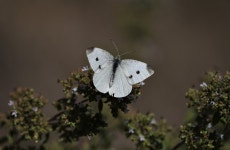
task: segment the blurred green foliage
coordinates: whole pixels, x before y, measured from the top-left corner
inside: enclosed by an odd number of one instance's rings
[[[126,127],[126,134],[128,138],[129,138],[136,144],[137,148],[144,149],[154,150],[161,149],[166,149],[165,140],[166,134],[172,130],[169,129],[171,128],[166,125],[166,121],[163,119],[160,120],[160,122],[157,122],[153,113],[147,113],[146,115],[140,114],[139,113],[135,115],[133,119],[129,119],[127,122]]]
[[[193,110],[194,116],[189,122],[181,127],[180,136],[181,140],[185,143],[188,149],[199,149],[203,150],[212,149],[218,149],[222,147],[223,143],[229,139],[229,134],[230,112],[230,73],[228,72],[223,76],[216,72],[209,72],[206,77],[205,81],[200,84],[200,88],[196,89],[192,88],[187,91],[186,96],[189,100],[187,106]]]
[[[31,140],[37,143],[48,138],[47,135],[52,130],[48,123],[48,122],[44,117],[44,115],[41,110],[45,105],[47,101],[46,101],[44,97],[36,93],[35,93],[33,89],[25,88],[16,88],[15,91],[10,94],[10,99],[8,104],[11,108],[10,112],[5,116],[1,115],[1,127],[5,126],[6,125],[10,128],[9,130],[9,134],[5,136],[0,137],[0,143],[8,142],[8,145],[5,146],[5,149],[15,149],[19,148],[19,143],[24,140]]]
[[[140,94],[141,84],[135,85],[131,94],[123,98],[114,98],[109,95],[98,92],[94,87],[92,82],[93,70],[84,70],[72,73],[67,79],[59,80],[63,88],[64,96],[53,103],[53,105],[57,110],[57,114],[53,115],[50,119],[46,119],[42,109],[45,105],[47,101],[44,97],[29,88],[16,88],[10,95],[10,99],[8,104],[10,109],[8,114],[0,114],[0,130],[4,130],[5,134],[0,135],[0,148],[4,150],[13,149],[21,150],[26,149],[68,149],[99,150],[113,149],[113,144],[114,138],[110,133],[119,132],[126,135],[137,149],[159,150],[178,149],[201,150],[215,150],[223,148],[228,149],[229,134],[230,104],[230,73],[228,72],[224,75],[214,72],[208,73],[199,88],[192,88],[187,91],[186,96],[189,100],[187,104],[190,113],[189,118],[185,124],[181,126],[179,133],[167,125],[165,119],[157,119],[153,113],[142,114],[133,112],[126,114],[130,110],[129,104],[137,100]],[[50,134],[58,135],[59,142],[50,142]]]

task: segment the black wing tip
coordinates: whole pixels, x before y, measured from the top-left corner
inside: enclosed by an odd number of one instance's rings
[[[86,49],[86,53],[88,54],[92,53],[95,48],[96,47],[90,47]]]
[[[147,69],[150,75],[154,74],[154,70],[152,69],[150,65],[147,65]]]

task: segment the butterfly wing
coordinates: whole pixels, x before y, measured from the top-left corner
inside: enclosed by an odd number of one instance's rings
[[[128,81],[131,85],[141,82],[153,74],[155,72],[145,63],[140,61],[129,59],[124,59],[126,60],[122,60],[120,66],[121,66],[123,71],[126,76]]]
[[[99,48],[93,48],[86,49],[86,53],[91,67],[95,73],[94,72],[93,81],[94,85],[99,92],[105,93],[109,92],[110,95],[116,97],[124,97],[128,95],[131,91],[132,89],[132,85],[140,82],[152,75],[154,72],[147,64],[136,60],[127,59],[120,61],[120,62],[115,72],[114,73],[113,67],[114,69],[114,57],[108,52]],[[110,85],[111,81],[111,77],[114,77],[113,80],[112,84]]]
[[[109,85],[112,74],[112,69],[113,63],[111,62],[107,64],[107,66],[101,69],[100,70],[100,71],[94,73],[93,80],[94,85],[98,91],[102,92],[103,93],[107,93],[109,90]]]
[[[94,72],[100,72],[102,68],[106,67],[110,63],[113,61],[114,57],[108,52],[102,49],[94,47],[90,48],[89,47],[86,51],[86,52],[90,65]]]
[[[90,48],[89,47],[86,51],[87,56],[91,67],[95,73],[94,72],[93,81],[94,85],[98,91],[104,93],[108,92],[109,88],[109,84],[112,73],[113,60],[114,58],[110,53],[102,49],[94,47]]]
[[[119,98],[127,96],[131,91],[132,89],[132,85],[129,83],[125,74],[123,71],[122,67],[119,65],[117,68],[116,72],[115,73],[114,80],[112,85],[109,89],[109,93],[111,96]]]
[[[94,73],[93,80],[94,85],[99,92],[105,93],[109,92],[110,95],[118,98],[127,96],[131,91],[132,89],[132,87],[128,81],[127,78],[122,69],[119,65],[116,70],[113,82],[111,88],[109,85],[112,75],[112,73],[113,63],[109,63],[105,68],[101,69],[101,71],[97,73]]]

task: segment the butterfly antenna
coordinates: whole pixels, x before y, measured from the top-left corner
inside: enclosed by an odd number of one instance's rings
[[[120,55],[118,49],[118,48],[115,42],[111,39],[113,45],[116,50],[119,57],[120,57]]]
[[[135,52],[137,50],[131,50],[133,51],[128,51],[120,55],[121,56],[125,55],[132,52]]]

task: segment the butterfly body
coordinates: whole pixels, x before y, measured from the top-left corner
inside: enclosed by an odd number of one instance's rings
[[[113,65],[112,69],[113,67],[112,71],[112,75],[111,75],[109,87],[111,88],[114,81],[115,76],[117,69],[120,64],[121,60],[119,58],[115,58],[113,61]]]
[[[128,59],[121,60],[119,56],[115,57],[115,58],[108,52],[99,48],[92,47],[92,48],[87,49],[86,52],[90,65],[94,72],[93,81],[94,85],[98,91],[103,92],[101,93],[106,93],[108,92],[111,96],[118,97],[124,97],[128,95],[131,91],[132,89],[132,85],[140,82],[152,75],[154,72],[147,64],[136,60]]]

